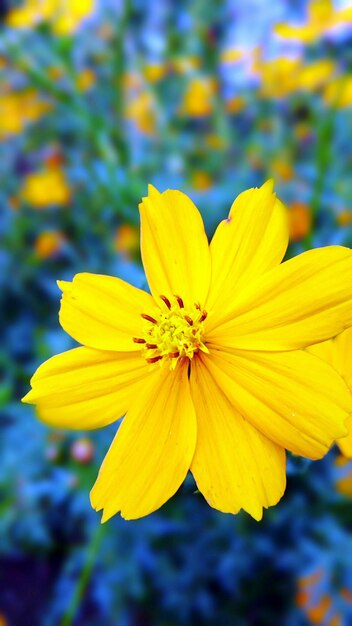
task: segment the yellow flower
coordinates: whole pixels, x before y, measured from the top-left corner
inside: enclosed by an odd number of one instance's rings
[[[322,59],[309,64],[303,64],[302,60],[298,58],[278,57],[268,61],[261,61],[257,59],[253,67],[260,76],[261,84],[260,90],[263,97],[270,98],[283,98],[294,92],[303,91],[313,92],[326,85],[331,78],[335,70],[335,64],[327,59]]]
[[[190,80],[186,89],[181,107],[182,114],[192,117],[205,117],[211,114],[213,109],[213,101],[216,90],[216,82],[214,79],[207,77],[195,77]]]
[[[348,24],[352,24],[352,8],[348,7],[339,11],[335,11],[333,5],[332,0],[311,0],[308,10],[306,22],[300,25],[292,25],[284,23],[277,24],[274,30],[277,34],[286,39],[300,41],[307,44],[312,43],[337,25]]]
[[[129,94],[128,93],[125,104],[125,118],[131,120],[135,124],[139,131],[148,135],[154,134],[156,127],[156,103],[153,94],[149,91],[140,89],[135,92],[137,93]]]
[[[326,104],[339,108],[345,108],[352,107],[352,78],[346,75],[347,76],[341,76],[332,81],[327,84],[324,94],[324,100]]]
[[[24,184],[20,192],[20,196],[23,201],[39,209],[42,209],[52,205],[68,205],[71,199],[71,190],[65,176],[63,170],[59,167],[47,167],[41,171],[30,174],[25,178]]]
[[[0,99],[0,140],[12,135],[21,133],[27,125],[36,121],[39,119],[52,108],[51,104],[41,99],[35,90],[30,89],[17,92],[12,92],[2,95]]]
[[[53,32],[59,35],[69,35],[74,33],[78,28],[83,20],[93,12],[95,5],[95,0],[58,0],[28,0],[23,5],[10,11],[7,18],[7,23],[10,27],[22,29],[31,28],[42,22],[50,22]]]
[[[200,214],[190,199],[179,191],[159,192],[151,186],[141,205],[141,252],[151,294],[138,289],[115,277],[84,273],[76,275],[72,282],[58,281],[63,292],[60,321],[64,329],[83,346],[51,358],[38,368],[31,381],[32,389],[23,400],[37,405],[39,417],[51,426],[81,429],[103,427],[127,413],[104,460],[90,498],[95,509],[104,509],[103,522],[118,512],[128,520],[154,512],[176,492],[190,468],[198,487],[210,505],[224,512],[236,513],[242,508],[259,521],[263,508],[276,504],[285,490],[285,448],[315,460],[325,454],[334,440],[346,434],[344,422],[352,408],[350,392],[341,378],[329,364],[304,350],[308,345],[331,338],[352,323],[351,250],[337,246],[312,250],[281,264],[288,240],[285,210],[273,193],[270,180],[262,188],[245,191],[234,201],[228,218],[220,223],[209,246]]]
[[[352,328],[346,329],[346,331],[329,341],[323,342],[310,347],[309,351],[322,359],[331,365],[342,377],[345,381],[352,394]],[[352,412],[346,423],[348,434],[347,436],[338,440],[337,443],[342,453],[348,458],[352,458]]]
[[[220,62],[225,64],[229,64],[236,63],[244,58],[244,54],[243,50],[234,47],[230,47],[230,48],[225,49],[221,52],[220,57]]]
[[[162,62],[156,62],[152,63],[150,62],[145,65],[143,69],[143,73],[146,80],[151,83],[155,83],[159,81],[164,78],[168,71],[168,68],[166,64]]]

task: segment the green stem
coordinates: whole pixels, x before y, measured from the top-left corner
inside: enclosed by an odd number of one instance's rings
[[[85,562],[78,579],[71,600],[61,621],[59,626],[71,626],[79,608],[83,596],[89,582],[99,549],[106,530],[106,525],[98,524],[92,535],[89,543],[86,548],[86,557]]]
[[[325,185],[325,181],[332,158],[332,145],[334,126],[338,104],[346,79],[342,76],[335,100],[321,122],[318,126],[318,132],[316,156],[317,169],[317,173],[310,203],[312,218],[312,226],[304,241],[306,249],[313,247],[313,233],[320,207]]]

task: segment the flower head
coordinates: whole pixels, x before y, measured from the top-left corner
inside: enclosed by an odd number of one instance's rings
[[[72,282],[58,281],[63,293],[60,320],[64,329],[83,346],[51,358],[40,367],[32,378],[32,389],[23,400],[37,404],[39,417],[54,426],[84,429],[101,427],[126,414],[104,461],[91,494],[93,507],[104,510],[103,522],[118,512],[128,519],[140,517],[157,509],[176,492],[190,469],[208,503],[221,511],[235,513],[242,508],[260,520],[263,508],[276,504],[285,490],[285,448],[313,459],[323,456],[336,438],[346,435],[344,422],[352,408],[350,393],[344,381],[331,366],[303,349],[334,336],[352,323],[351,251],[339,246],[313,250],[281,264],[289,240],[285,209],[273,194],[271,181],[262,187],[244,192],[235,200],[228,218],[220,223],[209,246],[200,214],[190,199],[179,191],[158,192],[152,186],[140,205],[142,258],[151,293],[146,293],[114,277],[84,273],[76,275]]]

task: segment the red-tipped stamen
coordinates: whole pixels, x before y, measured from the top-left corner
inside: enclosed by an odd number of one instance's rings
[[[184,303],[181,297],[175,294],[175,297],[177,301],[180,308],[184,308]]]
[[[145,313],[141,314],[141,317],[146,320],[154,324],[158,323],[157,322],[157,320],[156,320],[152,317],[147,314],[143,314]]]
[[[162,359],[163,357],[159,355],[159,356],[152,357],[145,360],[149,363],[154,363]]]
[[[146,348],[151,349],[157,349],[158,346],[155,344],[146,343]]]
[[[172,352],[168,353],[168,356],[171,358],[175,358],[179,357],[179,353],[178,351],[176,352]]]
[[[199,322],[200,322],[204,321],[207,317],[207,315],[208,315],[206,311],[204,310],[202,313],[201,318],[200,316]]]
[[[193,320],[189,317],[191,316],[185,315],[184,314],[184,319],[187,321],[190,326],[193,326]]]
[[[146,340],[142,338],[139,338],[133,337],[133,341],[138,344],[142,344],[146,343]]]
[[[201,306],[200,307],[200,303],[195,303],[195,308],[199,310],[200,310]]]
[[[166,296],[162,295],[160,297],[170,311],[171,308],[171,304],[169,300]]]

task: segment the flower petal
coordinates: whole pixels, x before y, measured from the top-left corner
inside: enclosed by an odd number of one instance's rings
[[[288,245],[288,233],[287,214],[285,208],[273,192],[273,184],[271,180],[258,189],[254,188],[242,193],[237,197],[232,206],[228,217],[219,224],[210,245],[212,264],[212,279],[206,306],[209,311],[215,306],[222,308],[227,305],[230,292],[236,295],[236,291],[253,279],[279,264],[282,260]]]
[[[24,402],[37,404],[39,417],[51,426],[78,429],[90,429],[104,426],[118,419],[125,414],[136,394],[151,374],[145,360],[138,353],[123,353],[96,351],[83,346],[52,357],[41,365],[31,379],[32,390],[23,398]]]
[[[197,486],[211,506],[225,513],[236,513],[242,508],[259,521],[262,516],[262,508],[276,504],[284,493],[286,483],[285,468],[285,451],[258,431],[235,410],[212,377],[206,366],[207,359],[200,358],[192,360],[191,385],[191,392],[197,415],[197,444],[191,467]]]
[[[147,312],[155,307],[154,299],[147,293],[115,277],[86,273],[80,273],[75,276],[72,282],[58,281],[59,286],[63,292],[60,314],[60,322],[65,331],[77,341],[90,347],[105,350],[127,351],[140,350],[140,345],[133,342],[133,337],[139,337],[142,325],[141,314]]]
[[[351,395],[342,378],[330,366],[320,359],[303,351],[283,353],[250,352],[240,351],[232,353],[216,351],[212,351],[209,356],[202,355],[203,360],[219,386],[233,405],[247,420],[267,437],[296,454],[315,459],[322,457],[327,451],[336,438],[347,435],[344,423],[352,409]]]
[[[92,506],[97,510],[104,508],[103,523],[119,511],[125,519],[134,519],[144,516],[156,510],[174,494],[185,478],[191,463],[196,441],[196,422],[194,409],[190,393],[186,366],[181,366],[174,372],[158,369],[158,377],[146,385],[123,421],[102,465],[96,482],[91,493]]]
[[[343,377],[352,394],[352,328],[350,328],[331,340],[310,346],[307,351],[317,356],[334,367],[339,374]],[[344,456],[352,459],[352,414],[347,421],[346,426],[348,430],[348,435],[337,440],[336,442]]]
[[[337,246],[331,246],[306,252],[280,265],[253,282],[234,298],[232,310],[224,313],[224,318],[220,323],[218,315],[213,318],[210,314],[207,319],[207,343],[232,348],[248,350],[285,351],[299,349],[332,337],[352,325],[352,254],[349,249]]]
[[[173,190],[169,190],[161,194],[150,185],[148,189],[148,197],[145,197],[140,205],[141,225],[141,250],[143,262],[150,289],[155,298],[164,295],[171,297],[175,294],[180,295],[189,306],[198,300],[203,306],[209,287],[211,268],[209,247],[201,215],[191,200],[183,193]]]

